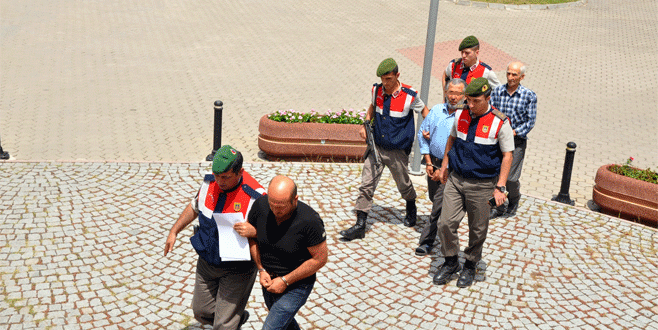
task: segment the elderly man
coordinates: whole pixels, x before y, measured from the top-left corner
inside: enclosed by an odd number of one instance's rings
[[[190,240],[199,257],[197,263],[195,283],[192,305],[195,318],[202,324],[212,325],[214,330],[235,330],[245,323],[249,315],[245,308],[256,277],[256,267],[253,261],[223,261],[219,254],[219,241],[217,225],[212,217],[214,213],[237,213],[243,220],[247,215],[255,200],[265,192],[262,186],[242,168],[243,158],[240,152],[230,146],[226,145],[218,149],[213,159],[212,172],[204,177],[204,181],[196,195],[184,210],[170,231],[165,244],[164,256],[172,251],[178,234],[198,216],[199,228]],[[234,230],[240,235],[246,237],[255,237],[256,232],[254,227],[245,222],[239,222],[234,225]]]
[[[355,225],[340,232],[344,240],[349,241],[365,237],[367,216],[372,206],[374,193],[385,167],[388,167],[402,197],[406,202],[406,214],[403,222],[405,226],[412,227],[416,225],[417,209],[415,201],[417,196],[408,173],[409,155],[413,145],[415,133],[414,113],[422,113],[423,118],[430,112],[418,95],[417,91],[399,81],[400,74],[398,70],[398,66],[394,59],[388,58],[381,62],[376,73],[381,79],[381,84],[374,84],[371,91],[371,101],[365,119],[374,121],[373,133],[375,143],[380,153],[382,164],[376,164],[374,153],[370,153],[364,161],[362,173],[362,182],[355,205],[357,216]],[[366,138],[365,128],[361,129],[361,137]]]
[[[515,216],[520,198],[520,184],[519,180],[521,173],[525,152],[527,139],[527,134],[533,129],[536,119],[536,114],[537,98],[535,92],[525,87],[520,84],[525,76],[526,68],[524,64],[520,62],[511,62],[507,68],[507,84],[498,86],[493,89],[491,97],[491,105],[498,109],[510,118],[511,125],[514,135],[514,144],[513,159],[508,179],[506,185],[509,192],[509,203],[507,207],[500,207],[492,209],[491,214],[492,218],[500,216]]]
[[[480,47],[479,40],[474,36],[468,36],[462,40],[459,46],[459,50],[462,57],[452,60],[446,68],[444,73],[443,86],[444,90],[447,82],[453,78],[459,78],[463,80],[468,84],[470,83],[472,79],[483,77],[487,79],[491,87],[495,87],[501,84],[491,67],[478,59]]]
[[[465,214],[468,213],[469,242],[464,252],[466,260],[457,283],[457,287],[466,287],[471,285],[475,276],[477,262],[481,259],[483,246],[487,235],[490,211],[489,200],[493,194],[496,206],[502,205],[506,199],[506,183],[511,163],[514,146],[512,129],[506,116],[489,105],[491,89],[486,78],[476,78],[467,86],[465,93],[469,109],[458,110],[455,115],[455,122],[452,128],[447,142],[439,175],[440,181],[446,185],[444,189],[443,208],[439,221],[439,236],[441,243],[441,251],[446,260],[434,277],[433,282],[438,285],[445,284],[462,268],[458,260],[459,246],[458,227]]]
[[[248,217],[248,222],[256,228],[257,236],[249,241],[252,258],[258,267],[264,300],[269,312],[263,324],[263,330],[284,329],[300,329],[294,318],[299,309],[304,305],[316,281],[316,272],[326,264],[328,256],[326,237],[323,223],[318,213],[306,204],[298,200],[296,184],[290,178],[283,176],[276,176],[271,181],[268,188],[268,195],[262,197],[256,201]]]
[[[429,114],[423,121],[419,129],[418,138],[420,150],[425,160],[428,186],[428,191],[429,197],[433,204],[429,222],[422,231],[419,241],[419,245],[415,251],[416,255],[422,256],[428,254],[434,245],[436,234],[437,236],[437,222],[441,213],[442,207],[443,193],[444,185],[439,181],[438,170],[442,163],[447,140],[454,123],[454,113],[464,102],[464,91],[466,87],[464,80],[457,78],[453,78],[446,86],[445,94],[448,102],[436,105],[431,109]]]

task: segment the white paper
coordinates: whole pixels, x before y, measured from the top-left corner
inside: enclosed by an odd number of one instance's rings
[[[242,213],[213,213],[213,218],[217,224],[219,243],[219,253],[222,261],[240,261],[251,260],[249,248],[248,239],[239,235],[233,228],[234,223],[244,222],[245,220]]]

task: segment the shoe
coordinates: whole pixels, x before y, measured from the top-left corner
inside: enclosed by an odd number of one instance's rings
[[[516,211],[518,206],[518,204],[513,205],[511,204],[510,204],[505,212],[503,216],[506,217],[511,217],[516,215]]]
[[[459,278],[456,286],[462,288],[471,286],[474,280],[476,269],[474,268],[467,268],[465,267],[462,271]]]
[[[430,254],[432,247],[430,244],[420,244],[415,250],[415,254],[419,256],[424,256]]]
[[[240,321],[238,325],[238,329],[240,329],[242,325],[246,323],[250,316],[248,311],[246,310],[245,310],[242,315]]]
[[[2,160],[6,160],[10,159],[10,155],[9,153],[5,151],[6,152],[0,152],[0,159]]]
[[[415,202],[415,200],[410,200],[412,201],[407,201],[406,208],[406,213],[405,218],[403,222],[404,226],[408,227],[412,227],[416,225],[417,217],[417,208]]]
[[[497,208],[492,208],[490,214],[490,219],[493,219],[502,216],[505,212],[500,210]]]
[[[458,261],[456,259],[454,262],[450,262],[446,261],[441,267],[433,279],[433,283],[437,285],[444,285],[448,283],[452,277],[452,275],[460,271],[461,267]]]
[[[365,238],[367,213],[362,211],[357,211],[357,220],[355,225],[346,230],[340,231],[339,233],[346,241],[350,241],[356,239],[360,239]]]

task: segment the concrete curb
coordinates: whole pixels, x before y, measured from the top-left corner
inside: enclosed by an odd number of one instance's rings
[[[588,0],[580,0],[572,2],[567,3],[555,4],[541,4],[535,5],[531,4],[521,5],[514,5],[495,3],[491,3],[475,1],[465,0],[448,0],[458,5],[477,7],[484,8],[498,9],[513,10],[542,10],[555,9],[568,8],[582,6],[587,4]]]

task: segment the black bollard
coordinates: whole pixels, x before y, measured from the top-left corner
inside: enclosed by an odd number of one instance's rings
[[[576,143],[572,142],[567,143],[566,153],[563,171],[561,186],[560,191],[558,195],[551,200],[571,205],[576,203],[572,200],[571,200],[569,195],[570,181],[572,172],[575,150],[576,152]]]
[[[213,149],[211,153],[206,158],[207,161],[212,161],[214,157],[216,152],[221,146],[222,119],[223,105],[223,101],[217,100],[214,104],[214,126],[213,145]]]

